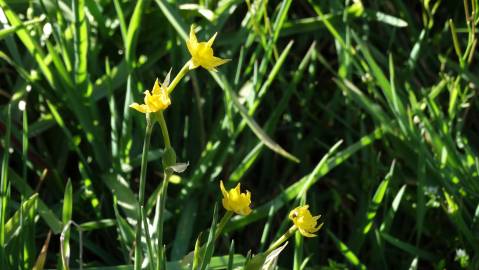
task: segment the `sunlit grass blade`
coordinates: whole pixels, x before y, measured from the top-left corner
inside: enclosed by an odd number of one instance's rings
[[[163,13],[167,18],[170,23],[171,23],[173,27],[183,40],[187,40],[188,39],[188,35],[186,30],[187,26],[179,14],[177,10],[172,7],[168,1],[162,0],[155,0],[157,4],[160,8]]]
[[[204,249],[204,253],[202,255],[201,264],[199,269],[201,270],[205,270],[209,264],[213,255],[213,253],[215,246],[215,234],[217,225],[218,205],[219,204],[215,204],[212,221],[209,232],[207,241]]]
[[[135,64],[136,47],[139,35],[139,31],[141,24],[143,13],[145,8],[150,1],[148,0],[140,0],[137,1],[131,18],[129,23],[126,35],[125,48],[125,58],[127,62],[131,66]]]
[[[371,229],[378,210],[382,203],[392,177],[394,173],[395,161],[393,161],[389,171],[385,177],[380,183],[374,194],[364,215],[360,222],[360,226],[353,237],[352,244],[350,245],[353,251],[357,253],[359,252],[362,246],[364,239]]]
[[[65,187],[65,191],[63,203],[62,220],[64,228],[62,232],[63,238],[61,242],[62,248],[62,255],[61,253],[62,260],[62,264],[64,269],[69,269],[70,247],[69,240],[70,242],[70,223],[72,219],[73,205],[73,192],[72,185],[69,179]]]
[[[7,265],[7,256],[5,248],[6,238],[6,233],[5,229],[6,223],[7,205],[9,200],[8,198],[8,194],[9,169],[10,150],[11,130],[11,105],[8,105],[7,108],[6,130],[5,135],[3,141],[3,147],[2,164],[0,178],[0,243],[0,265]]]
[[[28,220],[28,215],[31,211],[36,212],[37,208],[37,204],[38,194],[33,194],[31,197],[24,201],[20,208],[13,215],[9,220],[5,222],[5,242],[10,242],[12,238],[22,232],[22,221],[25,225],[25,223],[30,222],[34,222],[34,220]]]
[[[45,54],[44,52],[36,40],[33,39],[28,32],[24,27],[20,27],[16,32],[16,34],[20,39],[31,55],[34,57],[38,64],[40,69],[47,80],[51,86],[55,86],[53,75],[47,64],[45,62]],[[12,27],[15,27],[23,25],[23,23],[15,12],[11,10],[4,0],[0,0],[0,8],[2,8]]]
[[[45,222],[52,230],[55,234],[59,234],[62,230],[62,223],[52,210],[40,199],[38,199],[38,204],[37,208],[39,214]],[[28,185],[28,183],[11,169],[10,168],[8,174],[12,181],[12,186],[16,188],[23,196],[28,197],[32,196],[34,194],[34,190]]]
[[[149,229],[149,225],[148,223],[146,214],[142,205],[141,208],[141,214],[142,220],[140,221],[143,225],[142,224],[142,229],[144,233],[146,239],[147,253],[147,258],[149,262],[149,269],[157,269],[159,268],[155,268],[155,264],[156,260],[154,256],[155,252],[153,249],[153,247]]]
[[[88,53],[89,41],[87,25],[87,19],[85,13],[85,0],[72,0],[72,11],[74,15],[74,80],[76,85],[82,93],[86,96],[90,96],[92,92],[92,88],[88,86],[88,73],[87,69],[88,63]]]
[[[43,18],[36,18],[31,20],[23,22],[24,23],[11,27],[10,27],[3,29],[0,30],[0,40],[1,40],[8,36],[13,34],[21,28],[22,28],[26,27],[30,25],[34,25],[39,23],[43,21]]]
[[[383,232],[388,232],[391,227],[393,220],[401,202],[403,198],[404,193],[406,189],[406,185],[403,185],[399,190],[396,195],[392,202],[391,207],[388,211],[380,227],[380,231]]]
[[[336,237],[333,233],[328,230],[328,235],[330,236],[340,252],[348,261],[350,263],[356,268],[363,270],[367,269],[367,267],[363,264],[361,262],[355,253],[343,242]]]

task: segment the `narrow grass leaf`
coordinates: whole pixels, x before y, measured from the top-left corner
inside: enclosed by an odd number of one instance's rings
[[[69,269],[70,247],[69,240],[70,242],[70,221],[72,220],[73,198],[73,192],[72,185],[70,179],[69,179],[66,185],[63,203],[62,220],[64,228],[62,234],[63,238],[61,243],[63,246],[62,251],[62,264],[65,269]]]
[[[218,206],[216,203],[214,209],[213,213],[213,217],[209,232],[208,239],[205,248],[204,253],[202,257],[200,270],[205,270],[209,264],[214,251],[215,245],[215,236],[217,224]]]
[[[391,227],[393,220],[401,202],[403,198],[404,193],[406,189],[406,185],[403,185],[399,190],[396,195],[392,202],[391,207],[388,211],[380,227],[380,231],[382,232],[386,232],[387,233]]]
[[[47,255],[49,244],[51,236],[51,232],[50,230],[45,241],[34,265],[32,269],[33,270],[43,270],[44,268],[45,263]]]
[[[414,246],[406,242],[400,240],[388,234],[383,232],[384,233],[381,233],[382,238],[392,245],[408,253],[413,256],[417,256],[424,259],[435,262],[438,258],[433,254],[427,251],[417,248]]]
[[[333,233],[328,230],[328,234],[336,245],[336,246],[341,253],[348,261],[350,263],[355,267],[359,269],[364,270],[368,268],[363,264],[361,262],[357,256],[348,246],[336,237]]]
[[[7,109],[6,130],[4,140],[2,160],[2,164],[0,178],[0,241],[0,261],[1,265],[7,265],[7,260],[5,247],[6,239],[6,230],[5,232],[7,210],[8,198],[8,193],[9,168],[10,151],[11,129],[11,104],[9,104],[6,109]]]
[[[35,193],[21,204],[21,207],[14,214],[5,224],[5,242],[7,243],[11,241],[14,236],[18,234],[21,230],[22,223],[26,224],[28,216],[24,214],[32,211],[36,212],[37,205],[38,195],[39,194]],[[34,220],[30,220],[27,222],[34,222]],[[22,216],[23,213],[23,218]]]
[[[34,25],[38,24],[43,21],[43,18],[36,18],[31,20],[23,22],[24,23],[11,27],[10,27],[3,29],[0,30],[0,40],[1,40],[11,35],[16,33],[19,29],[32,25]]]
[[[61,233],[62,229],[62,223],[52,210],[39,198],[38,203],[37,210],[39,214],[45,222],[55,234]],[[12,184],[23,196],[28,197],[32,196],[34,193],[34,191],[28,184],[25,180],[16,174],[17,173],[10,168],[8,174]]]
[[[88,73],[87,69],[88,65],[88,41],[89,41],[87,25],[87,19],[85,15],[85,0],[72,0],[72,9],[74,16],[74,22],[73,20],[74,28],[74,74],[75,82],[76,86],[80,88],[79,90],[86,96],[90,96],[92,92],[92,87],[88,87]]]

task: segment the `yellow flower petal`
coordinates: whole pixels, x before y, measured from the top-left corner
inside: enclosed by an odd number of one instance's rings
[[[161,87],[159,83],[158,78],[157,78],[154,84],[152,92],[153,95],[159,95],[161,90]]]
[[[129,106],[129,107],[134,109],[142,113],[147,113],[147,106],[143,104],[141,105],[137,103],[134,103]]]
[[[220,182],[220,188],[222,193],[225,198],[228,194],[225,188],[222,179]]]
[[[198,45],[198,42],[195,34],[194,27],[195,26],[191,25],[190,30],[189,40],[187,42],[187,46],[188,50],[192,56],[195,53]]]
[[[303,229],[299,228],[300,233],[303,235],[303,236],[313,238],[311,237],[315,237],[318,235],[310,233]]]
[[[217,35],[217,32],[208,40],[207,45],[208,47],[212,47],[212,45]]]

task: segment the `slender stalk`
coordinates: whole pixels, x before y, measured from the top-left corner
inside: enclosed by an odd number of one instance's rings
[[[142,213],[141,209],[144,205],[145,189],[146,176],[148,156],[149,149],[152,130],[154,123],[151,119],[150,114],[146,114],[146,119],[147,123],[144,140],[143,150],[141,163],[140,182],[138,200],[139,205],[138,208],[138,218],[136,226],[135,256],[134,270],[140,270],[141,268],[142,255],[141,252],[141,235]]]
[[[158,250],[157,261],[157,270],[167,270],[164,267],[166,258],[165,257],[163,238],[164,216],[168,185],[170,176],[172,175],[172,171],[167,167],[172,166],[176,163],[174,151],[171,146],[171,143],[167,126],[162,110],[156,113],[156,118],[161,128],[162,133],[165,146],[165,150],[163,159],[164,171],[164,177],[161,189],[159,194],[160,198],[159,201],[160,205],[159,216],[157,231],[158,236],[157,241]],[[175,81],[178,77],[178,74],[175,78]]]
[[[231,218],[233,216],[234,212],[230,211],[227,211],[224,215],[220,221],[220,222],[217,226],[217,228],[215,234],[215,241],[218,239],[222,232],[224,228],[227,223]]]
[[[190,60],[188,61],[187,61],[180,71],[175,77],[168,87],[168,94],[169,94],[173,91],[176,86],[187,73],[189,70]]]
[[[294,224],[293,226],[289,228],[287,232],[281,236],[278,240],[271,245],[265,253],[267,255],[273,251],[286,241],[297,229],[297,228]]]
[[[141,164],[140,180],[139,197],[139,204],[141,208],[144,204],[145,191],[146,175],[149,149],[152,130],[154,123],[151,119],[150,114],[146,114],[147,125],[146,128],[144,140],[143,150]],[[138,212],[141,213],[141,211]]]
[[[27,178],[28,166],[27,161],[28,163],[28,149],[29,145],[28,136],[29,131],[28,127],[28,117],[27,110],[26,106],[23,110],[23,125],[22,148],[22,155],[23,161],[22,176],[24,181],[28,181]],[[23,203],[25,199],[23,194],[21,194],[20,221],[20,234],[19,232],[20,244],[19,254],[20,260],[20,269],[26,269],[26,265],[24,257],[26,241],[24,241],[24,220]]]
[[[8,193],[8,174],[9,166],[8,168],[10,152],[9,151],[10,147],[11,125],[11,104],[9,104],[7,108],[6,130],[5,134],[2,163],[0,178],[0,265],[7,265],[7,260],[5,246],[5,232],[7,203],[8,201],[7,197]]]
[[[165,146],[165,150],[166,149],[171,147],[170,137],[169,139],[169,134],[165,119],[162,111],[158,111],[156,114],[159,125],[160,123],[161,131],[162,133]],[[173,165],[175,164],[170,164]]]
[[[165,260],[164,255],[165,254],[164,249],[163,238],[164,218],[165,206],[166,202],[167,192],[168,185],[171,174],[169,171],[165,170],[164,173],[164,177],[161,190],[159,195],[160,197],[160,208],[158,224],[157,232],[158,236],[157,240],[158,242],[157,244],[158,248],[157,265],[157,269],[160,270],[167,270],[162,268],[164,260]]]

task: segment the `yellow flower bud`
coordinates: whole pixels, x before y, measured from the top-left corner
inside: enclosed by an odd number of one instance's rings
[[[252,211],[250,207],[251,203],[251,194],[248,190],[246,193],[241,193],[240,188],[240,183],[234,188],[228,191],[226,190],[222,181],[220,181],[220,187],[223,195],[222,204],[226,210],[235,212],[237,214],[245,216],[250,214]]]
[[[318,235],[313,234],[318,231],[322,226],[324,224],[317,224],[318,219],[322,216],[318,215],[313,217],[308,209],[310,205],[303,205],[305,206],[300,206],[292,210],[289,214],[289,219],[292,220],[295,225],[303,236],[308,237],[314,237]]]
[[[194,26],[192,25],[190,29],[190,34],[189,39],[187,42],[187,47],[192,57],[191,59],[189,68],[190,70],[201,66],[206,69],[212,71],[216,71],[216,67],[230,61],[230,59],[222,59],[214,56],[213,53],[212,45],[217,35],[217,32],[212,36],[208,42],[198,42],[196,35],[195,36]]]
[[[171,103],[166,86],[160,85],[157,78],[151,92],[148,90],[144,92],[145,96],[144,100],[144,104],[140,104],[136,103],[131,104],[130,107],[140,112],[145,113],[151,113],[166,109]]]

